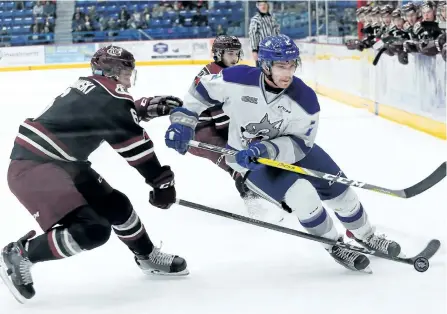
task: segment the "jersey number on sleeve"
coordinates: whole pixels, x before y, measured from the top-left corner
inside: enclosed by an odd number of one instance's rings
[[[131,114],[133,119],[136,124],[139,124],[139,119],[137,114],[135,110],[136,109],[131,108],[130,111]]]

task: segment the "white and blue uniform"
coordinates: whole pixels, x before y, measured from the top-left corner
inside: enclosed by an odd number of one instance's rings
[[[260,69],[242,65],[224,69],[220,74],[203,76],[198,84],[192,86],[184,99],[183,109],[199,114],[206,109],[217,104],[223,104],[223,110],[230,118],[228,146],[239,151],[247,149],[251,143],[260,141],[267,147],[269,158],[324,172],[343,175],[339,167],[323,149],[314,143],[318,128],[320,107],[315,92],[297,77],[293,77],[293,81],[289,87],[278,94],[265,91],[264,75]],[[284,202],[295,211],[302,225],[311,233],[334,238],[338,236],[330,218],[321,204],[322,199],[328,206],[335,210],[337,216],[343,224],[355,234],[355,230],[360,232],[359,236],[372,231],[368,222],[367,215],[353,190],[343,185],[270,167],[263,167],[259,170],[249,172],[246,181],[248,187],[260,195],[277,204]],[[227,157],[228,164],[237,171],[247,172],[235,162],[234,157]],[[178,119],[173,121],[178,121],[185,115],[179,112]]]
[[[228,146],[238,151],[235,155],[225,161],[235,170],[245,172],[247,186],[254,192],[280,207],[286,208],[285,204],[296,214],[301,224],[309,233],[338,241],[339,236],[332,219],[327,213],[322,203],[334,210],[338,218],[357,240],[369,249],[377,250],[390,256],[397,256],[400,252],[400,244],[375,235],[364,209],[353,189],[345,185],[266,166],[256,163],[256,157],[268,158],[344,177],[343,172],[326,152],[314,142],[318,128],[320,107],[315,92],[298,78],[292,76],[293,71],[300,65],[299,49],[289,36],[281,35],[267,37],[261,42],[258,55],[259,68],[244,66],[236,66],[222,70],[220,74],[204,76],[191,87],[184,100],[184,106],[173,109],[170,116],[171,124],[165,135],[165,144],[184,155],[188,150],[188,143],[194,138],[194,130],[198,122],[198,115],[207,108],[219,105],[230,119],[228,142]],[[331,256],[338,262],[349,269],[359,271],[368,271],[369,260],[366,256],[337,245],[324,245]],[[293,77],[286,89],[276,89],[270,86],[287,86],[282,78]]]

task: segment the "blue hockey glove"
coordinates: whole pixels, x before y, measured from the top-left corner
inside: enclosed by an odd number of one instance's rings
[[[266,158],[273,159],[277,157],[278,151],[278,147],[274,144],[270,142],[258,142],[256,143],[250,144],[249,148],[245,150],[240,151],[235,155],[236,161],[240,166],[250,170],[255,171],[260,169],[265,166],[256,162],[256,158]]]
[[[170,118],[171,124],[167,131],[165,135],[165,142],[168,147],[174,149],[178,152],[183,155],[187,152],[188,148],[188,142],[194,138],[194,130],[198,122],[198,118],[197,114],[186,109],[181,107],[177,108],[174,108],[171,112]]]

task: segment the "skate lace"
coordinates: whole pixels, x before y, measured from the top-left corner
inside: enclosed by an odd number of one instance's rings
[[[334,253],[337,256],[351,264],[353,264],[355,260],[359,255],[359,253],[343,248],[337,247],[337,248]]]
[[[158,265],[169,266],[171,265],[173,260],[175,256],[170,254],[166,253],[160,251],[161,247],[159,248],[154,247],[154,248],[150,255],[149,256],[149,260],[153,263]]]
[[[24,285],[28,285],[33,283],[31,272],[30,270],[33,264],[26,258],[25,258],[20,261],[19,268],[20,276]]]
[[[392,241],[391,241],[387,239],[383,236],[377,236],[373,234],[367,241],[368,245],[372,248],[376,250],[379,250],[385,253],[388,253],[388,247]]]

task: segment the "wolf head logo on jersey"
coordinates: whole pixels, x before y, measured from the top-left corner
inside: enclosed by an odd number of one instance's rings
[[[244,146],[248,146],[249,144],[253,142],[271,139],[278,137],[280,132],[280,128],[284,120],[281,120],[271,123],[269,119],[267,112],[259,123],[248,123],[245,127],[241,127],[242,143]]]

